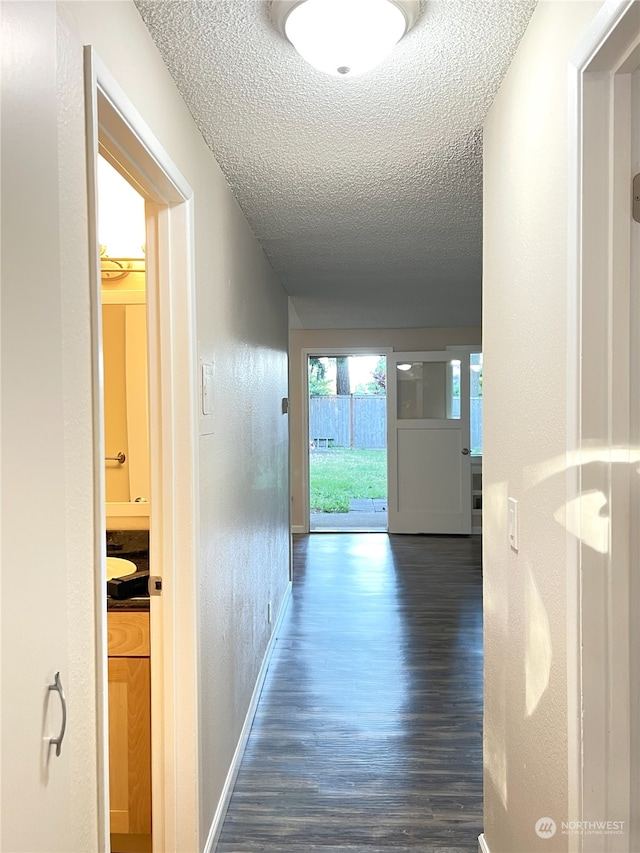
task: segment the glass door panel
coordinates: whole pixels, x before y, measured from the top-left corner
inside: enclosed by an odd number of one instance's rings
[[[406,362],[398,364],[396,376],[397,388],[397,418],[401,420],[420,419],[460,419],[460,361],[456,359],[441,362]]]

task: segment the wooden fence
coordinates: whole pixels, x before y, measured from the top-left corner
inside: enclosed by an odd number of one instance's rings
[[[331,446],[364,449],[386,449],[386,396],[365,396],[353,395],[345,396],[325,395],[309,397],[309,440],[318,449]]]
[[[318,449],[333,447],[347,447],[361,449],[386,449],[386,396],[360,396],[356,395],[344,396],[326,395],[324,396],[311,396],[309,402],[309,441]],[[471,397],[471,452],[480,452],[482,447],[482,397]]]

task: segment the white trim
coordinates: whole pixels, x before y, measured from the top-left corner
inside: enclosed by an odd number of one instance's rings
[[[154,574],[163,576],[163,596],[151,598],[153,850],[159,853],[198,849],[198,674],[196,580],[198,572],[198,483],[195,350],[195,282],[193,270],[193,192],[111,74],[88,45],[85,49],[85,65],[90,211],[92,322],[94,337],[94,428],[98,485],[103,464],[101,382],[100,277],[95,226],[96,165],[98,149],[147,200],[147,264],[148,292],[151,491],[151,558]],[[100,743],[99,748],[101,843],[108,850],[108,765],[105,761],[106,729],[106,623],[104,583],[100,583],[95,602],[99,639],[97,651]],[[104,489],[96,498],[96,530],[104,531]],[[97,564],[103,559],[103,547],[96,536]]]
[[[448,350],[464,352],[470,355],[476,353],[482,353],[482,344],[478,344],[474,345],[449,345],[445,347],[445,350],[450,351]]]
[[[104,461],[105,452],[104,431],[99,425],[104,423],[102,386],[103,380],[101,355],[102,351],[101,281],[98,232],[97,159],[95,153],[98,135],[97,82],[92,52],[85,47],[84,62],[84,77],[88,222],[88,254],[91,296],[90,301],[90,319],[92,348],[91,371],[92,399],[93,464],[94,566],[101,567],[100,573],[94,572],[96,578],[93,605],[96,629],[95,665],[96,669],[96,725],[97,739],[96,748],[98,834],[98,851],[110,851],[110,826],[108,776],[109,772],[107,623],[105,593],[106,566],[103,543],[106,539],[106,510],[105,506],[106,484]]]
[[[152,688],[155,674],[155,706],[163,715],[157,726],[152,725],[152,749],[156,750],[152,777],[153,813],[160,816],[163,835],[153,836],[153,853],[179,853],[186,849],[195,849],[198,837],[199,782],[198,715],[199,674],[197,580],[199,573],[199,551],[197,395],[194,307],[195,291],[192,269],[193,200],[171,207],[147,203],[149,260],[149,281],[156,273],[158,300],[150,300],[149,322],[156,327],[155,339],[161,350],[150,357],[150,388],[158,391],[150,400],[151,423],[163,424],[151,437],[151,556],[163,576],[163,596],[151,598],[152,657],[151,662]],[[161,526],[152,521],[160,504]],[[159,652],[154,663],[153,652]]]
[[[567,533],[567,641],[569,780],[569,820],[623,820],[630,827],[629,626],[628,622],[629,546],[629,465],[615,465],[612,450],[629,455],[630,338],[629,333],[629,187],[630,87],[624,77],[637,65],[640,48],[640,4],[627,1],[606,3],[575,50],[569,67],[570,177],[569,194],[567,452],[578,464],[566,466],[566,502],[576,501],[580,507],[579,527]],[[589,470],[587,489],[600,488],[608,503],[610,528],[605,554],[587,546],[581,536],[593,522],[581,500],[582,474]],[[570,851],[595,851],[602,840],[569,836]],[[607,851],[629,849],[629,836],[611,839]],[[587,469],[587,450],[593,455],[595,449],[599,462]]]
[[[291,598],[292,588],[293,583],[289,582],[264,656],[234,754],[204,847],[204,853],[214,853],[233,791],[242,760],[247,744],[269,666],[284,617]]]
[[[302,393],[301,430],[301,453],[300,466],[302,485],[302,503],[303,525],[296,525],[297,531],[305,534],[310,532],[310,478],[309,445],[309,372],[308,367],[309,357],[313,354],[314,350],[303,349],[301,353],[301,389]]]
[[[478,849],[479,853],[490,853],[490,850],[485,838],[484,833],[481,833],[478,838]]]
[[[106,517],[117,517],[121,518],[138,517],[150,517],[150,504],[141,502],[107,502],[105,505]]]
[[[570,66],[575,76],[579,77],[585,72],[606,72],[625,63],[628,52],[628,46],[624,26],[631,16],[636,16],[640,13],[636,4],[637,0],[606,0],[600,10],[587,29],[569,57]],[[574,124],[573,131],[577,130]]]
[[[296,529],[292,528],[292,532],[310,533],[310,483],[309,460],[309,397],[308,360],[310,356],[325,357],[340,357],[374,355],[384,356],[388,359],[389,354],[393,352],[393,348],[372,346],[368,347],[317,347],[306,347],[301,350],[301,361],[302,419],[302,454],[300,470],[303,489],[302,498],[302,508],[304,520],[304,526],[296,525]]]

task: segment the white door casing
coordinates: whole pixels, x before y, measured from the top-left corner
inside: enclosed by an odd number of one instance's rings
[[[569,820],[621,822],[621,834],[572,834],[568,838],[569,850],[584,853],[612,853],[638,849],[640,838],[638,822],[638,678],[637,625],[640,617],[638,575],[640,565],[637,523],[640,407],[638,388],[640,377],[640,288],[638,264],[638,224],[631,221],[631,179],[638,152],[638,109],[631,98],[638,98],[637,68],[640,63],[640,3],[627,1],[606,3],[572,56],[570,83],[572,133],[570,155],[573,172],[569,228],[568,413],[567,502],[579,507],[567,537],[569,785]],[[594,519],[591,497],[595,489],[602,494],[603,510]],[[596,543],[591,535],[596,528],[607,532]]]
[[[634,524],[631,531],[631,550],[630,557],[635,568],[631,575],[629,592],[631,605],[629,642],[631,651],[630,670],[636,681],[631,683],[630,731],[630,776],[631,780],[630,803],[640,803],[640,570],[640,529]],[[631,446],[640,449],[640,223],[636,221],[631,223],[631,273],[633,310],[631,361],[635,368],[632,372],[631,429]],[[636,69],[632,76],[632,116],[631,161],[633,175],[640,175],[640,70]],[[631,809],[629,834],[630,844],[637,850],[640,846],[640,811],[637,807]],[[640,476],[632,476],[631,513],[635,519],[640,518]]]
[[[471,530],[471,490],[469,408],[469,362],[450,352],[393,352],[387,358],[388,495],[389,533],[415,533],[469,534]],[[458,398],[454,397],[453,382],[459,369]],[[459,400],[459,416],[455,418],[453,410],[455,399]]]
[[[153,847],[157,853],[198,849],[198,782],[197,713],[198,701],[196,589],[198,547],[197,456],[195,290],[193,271],[193,192],[130,101],[90,47],[85,48],[85,85],[87,108],[87,152],[89,179],[92,293],[94,409],[93,426],[96,448],[95,468],[102,465],[104,435],[100,362],[101,340],[101,307],[97,228],[96,183],[98,150],[146,199],[147,241],[146,251],[150,437],[150,574],[162,576],[162,596],[151,597],[152,781]],[[108,837],[108,797],[106,749],[106,704],[101,705],[103,763],[99,777],[100,803],[104,834]],[[104,530],[104,488],[95,489],[95,530]],[[105,630],[100,631],[96,650],[98,668],[106,668]],[[106,617],[103,581],[98,587],[95,604],[99,623]],[[105,557],[101,536],[96,536],[96,564]],[[97,687],[106,697],[106,675],[103,671]]]

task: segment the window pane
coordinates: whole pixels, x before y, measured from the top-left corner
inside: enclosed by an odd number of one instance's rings
[[[397,419],[460,419],[460,361],[455,359],[449,362],[417,362],[397,365]]]
[[[481,352],[470,354],[470,417],[471,451],[472,455],[482,455],[482,409],[483,399],[482,395],[483,385],[483,356]]]

